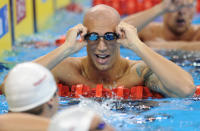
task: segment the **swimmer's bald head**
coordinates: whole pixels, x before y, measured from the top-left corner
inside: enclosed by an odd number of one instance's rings
[[[88,28],[90,26],[96,26],[102,23],[103,21],[104,23],[105,24],[110,24],[115,25],[115,26],[119,24],[120,20],[120,16],[118,12],[113,8],[109,6],[101,4],[96,6],[95,6],[89,9],[86,13],[84,17],[83,25],[87,27]]]

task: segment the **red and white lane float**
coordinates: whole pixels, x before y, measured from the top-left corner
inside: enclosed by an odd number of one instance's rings
[[[66,36],[64,35],[62,36],[56,40],[55,39],[55,43],[54,43],[56,46],[60,46],[65,43],[66,39]],[[80,38],[79,37],[78,41],[81,42],[84,40]]]
[[[60,45],[64,44],[65,40],[66,40],[66,36],[64,35],[62,36],[56,40],[55,39],[55,44],[56,46],[60,46]]]
[[[66,10],[72,12],[78,13],[82,13],[83,11],[83,7],[80,5],[74,2],[70,3],[70,4],[66,6]]]
[[[47,41],[40,41],[35,43],[35,48],[40,48],[47,47],[51,45],[51,43]]]
[[[80,84],[74,85],[70,87],[66,85],[61,84],[57,84],[58,88],[58,92],[59,96],[63,97],[78,98],[81,96],[88,98],[105,98],[124,99],[133,99],[131,100],[146,99],[150,98],[157,99],[164,98],[164,96],[162,94],[152,91],[147,87],[143,86],[135,86],[129,89],[130,88],[125,88],[124,86],[120,86],[116,88],[110,89],[105,88],[104,89],[103,84],[97,84],[95,88],[90,88],[90,87],[83,84]],[[196,91],[193,97],[199,97],[200,95],[200,86],[196,86]],[[0,89],[0,91],[0,96],[2,93]]]
[[[58,84],[59,96],[63,97],[78,98],[81,96],[88,98],[105,98],[124,99],[130,99],[134,100],[141,99],[146,99],[150,98],[157,99],[164,98],[164,96],[159,93],[152,91],[148,88],[144,86],[135,86],[129,89],[124,87],[125,86],[120,86],[116,88],[112,89],[103,88],[103,85],[101,84],[97,84],[95,88],[90,88],[90,87],[83,84],[80,84],[74,85],[70,87],[62,84]],[[194,97],[200,96],[200,86],[197,86],[197,89],[195,93]]]

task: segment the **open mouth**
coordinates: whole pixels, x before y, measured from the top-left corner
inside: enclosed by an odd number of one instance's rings
[[[106,64],[110,56],[111,55],[103,54],[95,54],[95,55],[97,59],[96,59],[98,63],[102,64]]]
[[[183,19],[178,19],[176,20],[177,24],[181,26],[185,24],[185,20]]]
[[[111,55],[98,55],[96,54],[97,59],[98,58],[105,59],[109,57]]]

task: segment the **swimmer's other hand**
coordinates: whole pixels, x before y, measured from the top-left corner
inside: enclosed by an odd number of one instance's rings
[[[74,53],[78,51],[84,47],[87,44],[84,40],[83,42],[84,38],[84,37],[87,32],[87,28],[81,24],[79,24],[74,27],[70,29],[69,30],[66,35],[66,39],[65,44],[66,49],[68,49]],[[80,34],[80,38],[78,41],[77,38]]]
[[[124,22],[120,22],[120,23],[116,28],[116,32],[120,35],[120,39],[118,39],[118,43],[119,43],[125,47],[131,49],[135,46],[133,45],[138,42],[139,38],[138,39],[137,29],[133,26]]]

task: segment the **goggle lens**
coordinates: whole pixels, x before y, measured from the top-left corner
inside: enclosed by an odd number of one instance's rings
[[[89,40],[91,41],[95,41],[99,39],[99,38],[98,34],[90,34],[88,37]]]
[[[116,37],[114,33],[108,33],[104,35],[104,39],[110,41],[108,40],[112,40],[116,39]]]

